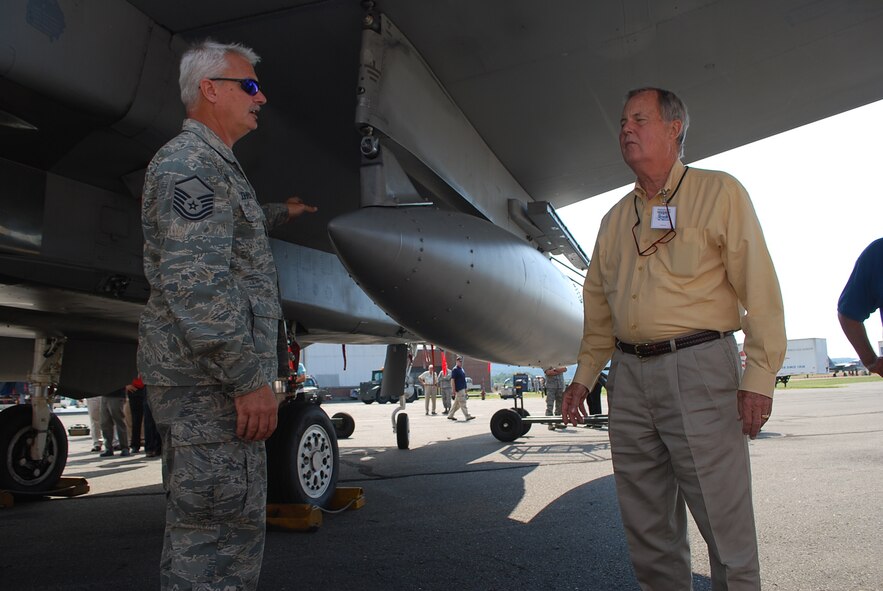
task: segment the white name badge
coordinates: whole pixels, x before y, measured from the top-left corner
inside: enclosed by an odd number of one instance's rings
[[[676,206],[654,206],[652,209],[651,228],[656,229],[663,229],[668,230],[676,227]],[[670,212],[671,219],[669,223],[669,214]]]

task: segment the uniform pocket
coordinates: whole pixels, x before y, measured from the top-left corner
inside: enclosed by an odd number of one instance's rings
[[[257,201],[252,196],[241,196],[239,200],[240,206],[243,212],[244,217],[251,223],[259,223],[263,226],[264,216],[263,211]]]

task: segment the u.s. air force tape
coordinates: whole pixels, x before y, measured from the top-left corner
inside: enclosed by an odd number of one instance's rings
[[[197,175],[176,183],[173,195],[173,209],[178,215],[187,220],[196,221],[202,220],[212,214],[214,202],[214,194],[212,189],[201,180]]]

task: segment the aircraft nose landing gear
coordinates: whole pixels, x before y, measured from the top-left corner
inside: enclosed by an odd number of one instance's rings
[[[18,405],[7,409],[0,413],[0,489],[16,492],[45,492],[55,488],[66,465],[68,442],[62,423],[55,415],[51,416],[45,445],[41,456],[37,459],[31,458],[31,449],[38,432],[32,427],[32,409],[30,405]]]
[[[60,373],[64,339],[54,339],[39,338],[35,340],[33,369],[30,376],[31,382],[32,403],[28,405],[17,405],[0,412],[0,489],[23,493],[38,493],[54,490],[66,465],[68,450],[68,440],[62,423],[51,411],[52,394],[51,386],[57,383]]]

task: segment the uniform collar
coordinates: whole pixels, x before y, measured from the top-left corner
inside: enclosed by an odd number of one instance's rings
[[[241,172],[243,172],[241,166],[233,153],[231,148],[224,143],[209,127],[197,120],[188,118],[183,121],[182,130],[190,132],[196,135],[220,155],[225,160],[236,167]]]

